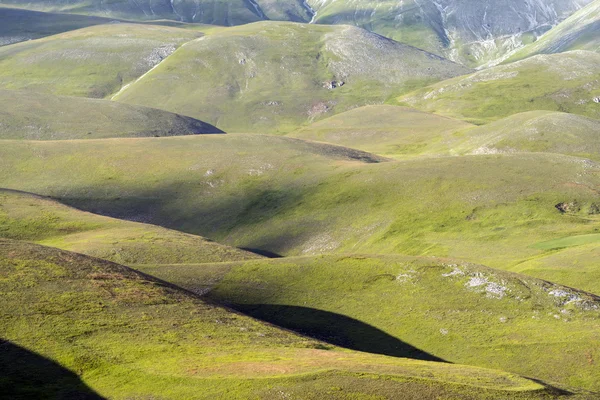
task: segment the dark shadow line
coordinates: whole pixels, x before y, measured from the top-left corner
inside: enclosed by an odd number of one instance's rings
[[[252,317],[269,323],[336,346],[358,351],[389,356],[439,362],[448,362],[442,359],[415,347],[377,328],[358,320],[343,315],[321,310],[303,307],[281,305],[259,304],[228,304],[226,305]]]
[[[269,258],[283,258],[283,256],[281,255],[267,250],[255,248],[241,247],[240,248],[240,249],[246,251],[259,255]]]
[[[40,399],[65,400],[103,400],[105,399],[86,385],[76,374],[52,360],[4,339],[0,338],[0,398],[15,400],[36,400]]]

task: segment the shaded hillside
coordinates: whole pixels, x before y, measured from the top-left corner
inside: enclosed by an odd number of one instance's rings
[[[280,255],[318,254],[336,252],[397,253],[457,257],[504,269],[543,251],[529,246],[536,243],[567,236],[593,233],[598,226],[598,215],[589,213],[598,197],[596,189],[600,184],[599,165],[586,159],[546,153],[503,154],[420,159],[392,162],[356,150],[294,139],[249,134],[245,135],[209,135],[163,138],[39,142],[27,141],[3,141],[0,151],[0,184],[5,187],[48,195],[82,209],[112,216],[157,224],[204,236],[237,247],[263,250]],[[562,212],[555,205],[577,201],[578,207],[562,207]],[[108,165],[106,159],[118,160]]]
[[[36,39],[86,27],[103,24],[110,23],[111,19],[97,17],[66,14],[47,13],[18,9],[13,9],[0,7],[0,46]]]
[[[2,4],[42,11],[67,12],[73,13],[146,20],[170,19],[175,21],[194,22],[221,25],[234,25],[257,21],[265,17],[263,12],[253,6],[253,2],[241,0],[201,0],[197,1],[183,0],[166,0],[152,1],[148,0],[128,1],[119,0],[107,3],[100,0],[85,1],[79,0],[70,1],[54,0],[2,0]]]
[[[199,237],[146,224],[118,220],[88,213],[71,208],[49,199],[28,194],[0,189],[0,238],[32,241],[125,264],[170,263],[196,263],[229,261],[259,258],[254,254],[219,244]]]
[[[0,139],[56,140],[69,139],[91,139],[98,138],[164,136],[222,133],[219,129],[196,119],[146,107],[126,105],[98,99],[86,99],[37,93],[29,91],[0,90]]]
[[[190,43],[180,49],[149,74],[120,93],[115,99],[122,102],[159,108],[200,119],[229,132],[286,132],[305,124],[360,105],[381,103],[392,95],[444,79],[469,72],[466,68],[420,50],[390,40],[354,27],[336,27],[270,22],[264,22],[221,30]]]

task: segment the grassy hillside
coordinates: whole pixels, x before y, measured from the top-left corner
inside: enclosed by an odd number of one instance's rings
[[[477,128],[466,131],[460,135],[463,142],[454,146],[453,150],[459,153],[469,152],[476,154],[512,152],[543,152],[575,155],[600,161],[600,121],[577,115],[558,112],[542,111],[532,111],[513,115]]]
[[[558,247],[547,249],[544,254],[527,260],[513,267],[513,271],[520,272],[531,276],[535,276],[562,282],[567,285],[598,294],[600,293],[600,269],[597,262],[600,251],[598,244],[600,237],[596,235],[577,235],[553,241],[543,242],[537,246],[543,246],[549,243],[558,242]]]
[[[244,132],[286,132],[305,124],[360,105],[381,103],[393,95],[461,74],[468,73],[468,69],[428,53],[352,27],[335,27],[273,22],[262,22],[240,27],[224,29],[188,44],[177,51],[158,67],[115,97],[118,101],[155,107],[201,119],[227,131]]]
[[[509,59],[509,61],[513,61],[521,59],[537,54],[546,53],[556,53],[574,50],[586,50],[600,52],[600,1],[595,0],[549,31],[533,43],[527,46]]]
[[[569,236],[597,233],[600,214],[594,211],[598,202],[596,189],[600,184],[599,165],[589,160],[554,154],[498,154],[385,162],[379,157],[346,148],[286,138],[250,135],[209,135],[163,138],[89,140],[42,142],[5,140],[0,148],[0,186],[47,195],[85,210],[175,228],[238,247],[263,250],[282,255],[316,254],[338,252],[394,253],[461,258],[504,269],[544,251],[530,246],[537,243]]]
[[[547,398],[554,390],[509,373],[472,367],[380,356],[342,350],[274,327],[204,302],[178,289],[119,265],[75,254],[29,244],[2,240],[0,244],[0,298],[3,304],[0,321],[2,359],[16,362],[2,362],[3,378],[0,384],[3,393],[18,397],[36,397],[54,394],[71,397],[85,393],[91,398],[104,397],[114,399],[156,397],[168,399],[191,398],[255,398],[274,399],[283,396],[308,399],[319,398],[326,393],[329,398],[431,398],[457,398],[474,399],[513,396],[517,398]],[[40,364],[46,366],[45,374],[60,374],[61,380],[51,381],[30,377],[40,370]],[[64,370],[71,371],[66,382]]]
[[[596,378],[599,373],[598,358],[600,307],[600,298],[585,293],[532,278],[443,259],[396,256],[359,256],[355,255],[290,258],[204,266],[158,266],[144,271],[193,290],[205,291],[208,298],[223,302],[254,316],[349,348],[403,356],[407,351],[371,334],[353,321],[358,320],[411,344],[422,350],[448,361],[503,369],[539,379],[595,390],[600,387]]]
[[[317,122],[290,134],[289,136],[305,139],[327,142],[359,149],[391,157],[402,157],[418,155],[448,153],[455,143],[457,138],[452,134],[473,127],[468,123],[404,107],[384,105],[357,108]]]
[[[88,213],[71,208],[49,199],[28,194],[5,190],[0,190],[0,238],[31,241],[125,264],[170,263],[196,263],[240,260],[258,258],[254,254],[212,242],[200,237],[182,233],[147,224],[118,220]]]
[[[426,111],[440,114],[481,124],[524,111],[543,110],[568,112],[600,119],[600,107],[592,100],[600,94],[600,54],[584,51],[574,51],[552,55],[539,55],[507,65],[498,66],[469,75],[448,80],[417,91],[398,99],[402,103]]]
[[[79,98],[37,93],[29,91],[0,90],[0,139],[56,140],[67,139],[83,139],[121,137],[167,136],[212,133],[223,133],[219,129],[196,119],[145,107],[119,104],[105,100]]]
[[[0,47],[0,87],[6,89],[24,89],[40,92],[98,98],[102,98],[118,91],[125,85],[138,78],[174,51],[181,44],[199,37],[200,33],[195,31],[164,26],[133,24],[110,24],[91,27],[44,38]]]

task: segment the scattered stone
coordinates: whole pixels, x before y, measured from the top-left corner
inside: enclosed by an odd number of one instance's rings
[[[592,203],[590,206],[588,213],[590,215],[596,215],[600,214],[600,205],[597,203]]]
[[[565,290],[559,289],[555,289],[548,292],[549,294],[550,295],[560,299],[561,300],[561,304],[564,305],[574,302],[581,302],[583,299],[579,296],[575,294]]]
[[[562,202],[555,205],[555,208],[561,212],[562,213],[575,213],[580,211],[581,207],[581,206],[577,200],[568,203],[566,202]]]
[[[459,268],[455,265],[448,265],[454,269],[451,272],[443,274],[442,275],[443,277],[462,276],[466,274]]]
[[[343,81],[328,81],[323,83],[323,87],[330,90],[341,87],[345,85],[345,82]]]
[[[440,333],[443,335],[447,335],[449,333],[448,329],[446,329],[442,328],[441,330],[440,328]]]
[[[592,100],[596,103],[599,103],[600,105],[600,97],[594,97]]]
[[[485,286],[484,290],[486,291],[487,297],[499,299],[503,298],[508,290],[508,288],[498,283],[489,281],[487,277],[483,276],[483,274],[479,273],[477,275],[472,277],[466,284],[467,287],[476,287]]]
[[[506,323],[508,320],[508,318],[503,316],[504,317],[500,317],[499,320],[502,323]]]

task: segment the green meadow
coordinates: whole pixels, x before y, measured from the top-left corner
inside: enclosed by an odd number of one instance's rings
[[[386,2],[237,0],[72,2],[6,0],[0,10],[0,395],[13,399],[335,399],[370,400],[395,399],[597,399],[600,395],[600,75],[596,33],[598,0],[546,0],[528,6],[509,0],[506,7],[463,2]]]

